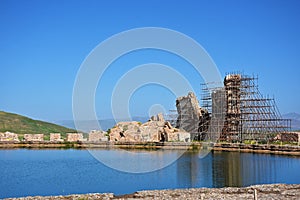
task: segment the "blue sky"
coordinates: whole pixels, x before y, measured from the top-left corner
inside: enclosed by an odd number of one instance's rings
[[[281,113],[300,112],[300,78],[300,55],[300,5],[299,1],[250,0],[238,1],[223,0],[217,1],[125,1],[29,1],[0,0],[0,89],[1,93],[0,104],[0,110],[12,112],[48,121],[72,119],[72,98],[73,86],[76,76],[81,64],[92,49],[96,47],[99,43],[113,35],[129,29],[143,27],[162,27],[172,29],[186,34],[203,46],[215,62],[223,77],[226,72],[241,71],[247,74],[257,74],[259,78],[259,88],[263,94],[274,95],[278,106]],[[126,71],[138,65],[153,62],[166,64],[184,74],[190,81],[195,90],[201,90],[199,85],[202,80],[185,61],[167,53],[154,50],[145,50],[130,54],[119,59],[108,70],[96,93],[96,110],[99,118],[111,118],[110,99],[111,91],[116,82]],[[136,91],[130,100],[130,111],[133,116],[147,116],[151,105],[162,104],[166,110],[174,108],[175,96],[166,88],[156,85],[147,85]]]

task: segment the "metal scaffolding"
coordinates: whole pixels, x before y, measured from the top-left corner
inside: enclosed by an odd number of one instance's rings
[[[258,78],[253,76],[249,76],[238,73],[230,73],[232,74],[227,74],[224,80],[224,88],[215,87],[211,87],[209,83],[202,84],[202,107],[207,110],[211,117],[210,126],[211,133],[218,136],[220,129],[220,125],[222,130],[220,136],[220,140],[228,141],[261,140],[267,141],[275,137],[279,133],[290,131],[291,127],[291,120],[287,119],[282,119],[281,115],[276,105],[274,98],[270,98],[262,95],[259,90],[257,82]],[[213,119],[223,119],[219,116],[225,112],[223,123],[215,123]],[[220,105],[220,102],[225,102],[225,111],[224,106]],[[203,123],[202,126],[206,126],[208,124]],[[222,101],[224,97],[226,101]]]
[[[220,137],[221,136],[224,125],[225,118],[226,114],[226,98],[225,91],[224,87],[220,87],[220,83],[212,82],[210,83],[201,84],[202,90],[201,98],[203,111],[204,110],[206,110],[206,117],[201,120],[199,124],[199,132],[203,135],[206,137],[201,140],[216,142]]]

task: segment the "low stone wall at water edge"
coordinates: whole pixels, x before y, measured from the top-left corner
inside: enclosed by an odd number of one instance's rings
[[[101,148],[108,149],[112,148],[135,149],[166,149],[173,150],[171,149],[188,150],[199,150],[204,149],[216,151],[233,151],[237,152],[260,153],[278,154],[287,155],[291,155],[300,156],[300,146],[292,145],[283,145],[253,144],[227,143],[211,143],[189,142],[122,142],[118,141],[116,142],[106,141],[92,142],[87,141],[67,142],[53,142],[47,141],[37,142],[39,141],[31,142],[19,142],[9,141],[1,142],[0,140],[0,148]]]
[[[292,145],[279,145],[257,144],[253,144],[231,143],[215,143],[213,149],[215,151],[232,151],[245,152],[252,153],[250,152],[257,153],[264,153],[277,154],[296,155],[300,155],[300,146]]]

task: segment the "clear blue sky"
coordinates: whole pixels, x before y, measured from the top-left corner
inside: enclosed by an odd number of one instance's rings
[[[260,90],[265,94],[274,95],[281,113],[296,112],[300,113],[300,36],[300,2],[296,0],[277,1],[273,0],[256,0],[232,1],[228,0],[212,1],[163,1],[159,0],[143,1],[50,1],[29,1],[0,0],[0,9],[0,110],[12,112],[48,121],[72,119],[72,91],[77,72],[81,64],[90,51],[102,41],[119,32],[134,28],[151,26],[168,28],[179,31],[193,38],[205,48],[215,62],[223,77],[225,72],[240,71],[251,74],[258,74]],[[97,113],[100,118],[111,118],[111,113],[109,107],[109,95],[115,82],[122,74],[120,69],[125,66],[127,70],[137,65],[150,62],[164,63],[175,68],[180,71],[180,67],[187,64],[176,57],[163,52],[149,50],[138,52],[118,60],[107,74],[102,86],[106,90],[97,92],[96,99],[96,105]],[[156,85],[140,88],[132,97],[130,107],[133,116],[147,116],[149,107],[156,103],[164,105],[168,109],[174,107],[175,97],[167,90]],[[196,89],[200,88],[199,84],[202,80],[194,74],[192,70],[182,70]]]

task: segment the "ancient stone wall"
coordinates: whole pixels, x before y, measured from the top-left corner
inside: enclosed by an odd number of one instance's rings
[[[55,142],[61,142],[64,140],[62,139],[61,138],[61,134],[59,133],[50,133],[50,141]]]
[[[92,142],[107,141],[108,141],[107,132],[99,130],[93,130],[91,131],[90,131],[88,139],[88,141]]]
[[[87,140],[83,138],[83,134],[81,133],[67,133],[67,141],[70,142],[85,141]]]
[[[12,133],[7,131],[4,133],[0,133],[0,141],[12,141],[19,142],[18,135],[16,133]]]
[[[177,127],[191,133],[192,138],[197,137],[199,136],[199,132],[201,132],[206,131],[201,129],[201,127],[203,128],[202,124],[203,118],[207,118],[207,111],[199,106],[199,103],[194,93],[193,92],[189,92],[187,96],[178,97],[176,100],[176,104],[178,116],[177,121],[176,127]]]
[[[276,140],[284,142],[299,142],[300,144],[300,132],[284,132],[286,133],[281,133],[277,134],[277,136],[273,139]]]
[[[44,134],[24,134],[24,140],[27,141],[44,141]]]

